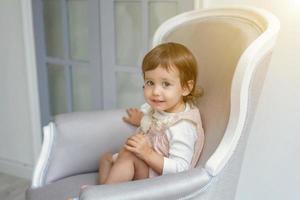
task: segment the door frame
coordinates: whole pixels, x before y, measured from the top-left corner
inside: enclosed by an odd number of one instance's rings
[[[38,78],[36,58],[36,51],[34,33],[33,23],[33,19],[32,0],[25,0],[21,2],[21,7],[23,30],[24,47],[25,57],[25,61],[26,61],[25,65],[27,73],[26,76],[27,76],[28,92],[30,117],[30,122],[31,122],[30,126],[32,131],[31,135],[33,151],[33,166],[38,159],[42,144],[42,127],[40,111],[40,103],[38,87]]]

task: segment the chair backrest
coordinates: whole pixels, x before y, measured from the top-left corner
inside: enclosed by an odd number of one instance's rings
[[[179,15],[165,22],[157,31],[155,35],[153,45],[166,42],[177,42],[185,45],[191,50],[197,59],[199,68],[199,84],[204,90],[204,96],[200,98],[198,104],[202,117],[205,134],[205,145],[198,165],[204,166],[217,149],[221,149],[218,154],[218,160],[223,159],[224,163],[211,162],[211,167],[215,170],[212,174],[216,173],[216,168],[220,169],[228,159],[233,150],[232,144],[239,134],[236,130],[240,123],[246,123],[241,118],[247,114],[247,102],[241,102],[240,100],[242,93],[248,98],[248,91],[241,93],[241,85],[245,84],[243,78],[253,78],[255,67],[259,63],[261,58],[270,50],[273,44],[271,41],[276,34],[278,29],[266,39],[261,38],[268,29],[270,25],[268,20],[272,17],[264,11],[247,7],[232,7],[226,8],[200,10],[196,10]],[[249,76],[245,77],[245,72],[249,68],[253,68]],[[245,113],[241,115],[241,111],[246,109]],[[222,147],[218,144],[223,143]],[[220,156],[220,154],[229,154],[225,155]]]

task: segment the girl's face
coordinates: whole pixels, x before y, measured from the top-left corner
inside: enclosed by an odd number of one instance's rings
[[[147,103],[154,109],[159,111],[172,112],[179,112],[184,110],[185,106],[183,99],[183,96],[189,95],[189,90],[186,88],[182,88],[180,81],[179,72],[176,67],[170,67],[169,71],[159,66],[156,69],[147,71],[145,72],[144,91],[144,96]]]

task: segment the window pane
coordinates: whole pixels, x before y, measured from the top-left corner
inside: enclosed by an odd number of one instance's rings
[[[70,50],[71,58],[72,58],[76,60],[82,60],[87,61],[88,59],[88,1],[86,0],[68,0],[68,5],[69,23],[70,45]]]
[[[149,5],[149,20],[150,24],[149,31],[149,43],[151,46],[152,39],[156,30],[159,26],[161,24],[168,19],[176,15],[177,13],[177,3],[175,2],[150,2]]]
[[[116,74],[117,82],[117,107],[120,108],[124,108],[138,106],[138,107],[144,102],[142,85],[143,87],[143,80],[141,75],[132,74],[132,73],[119,72]]]
[[[66,87],[66,83],[64,71],[64,67],[60,65],[48,64],[48,74],[49,94],[50,99],[51,111],[52,115],[54,115],[67,112],[67,98],[66,93],[67,95]]]
[[[58,0],[46,0],[48,1],[44,1],[44,8],[45,38],[47,55],[49,56],[63,58],[64,56],[63,40],[62,19],[60,1]]]
[[[115,22],[116,44],[116,48],[117,54],[116,63],[120,65],[137,66],[139,61],[141,60],[142,52],[142,44],[141,40],[142,34],[142,19],[141,4],[138,2],[115,2]]]
[[[73,97],[73,111],[82,111],[91,110],[92,108],[92,104],[91,85],[90,68],[85,67],[81,66],[73,66],[71,72],[72,70],[72,77]]]

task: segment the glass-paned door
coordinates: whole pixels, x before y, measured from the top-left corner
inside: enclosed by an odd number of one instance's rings
[[[102,51],[103,71],[103,95],[103,104],[104,108],[120,108],[138,106],[144,102],[142,88],[143,83],[141,71],[141,65],[142,59],[145,54],[151,47],[152,39],[155,32],[159,25],[168,19],[180,13],[193,9],[194,4],[194,0],[113,0],[109,1],[105,0],[100,0],[101,37],[102,47],[106,51]]]
[[[143,82],[140,67],[143,56],[149,50],[154,33],[160,24],[169,18],[182,12],[193,9],[194,0],[68,0],[34,0],[33,5],[33,10],[39,83],[39,89],[41,106],[42,126],[52,120],[52,116],[62,113],[78,111],[85,111],[99,109],[105,109],[122,108],[132,106],[139,106],[143,101],[142,86]]]
[[[99,4],[99,0],[38,0],[33,2],[33,11],[36,42],[40,97],[41,107],[42,125],[46,124],[51,120],[52,116],[62,113],[80,111],[85,111],[97,109],[102,109],[101,60],[100,51]]]
[[[90,43],[89,38],[93,38],[93,34],[89,28],[89,21],[93,21],[89,15],[89,8],[91,7],[92,1],[84,0],[43,0],[43,7],[44,13],[43,15],[45,31],[46,55],[46,61],[48,70],[48,83],[49,95],[51,114],[54,115],[65,112],[79,111],[86,110],[91,110],[100,104],[93,102],[93,94],[101,92],[93,89],[93,80],[99,83],[98,77],[94,76],[96,71],[94,66],[91,65],[92,59],[90,48]],[[97,101],[102,102],[98,97]]]

